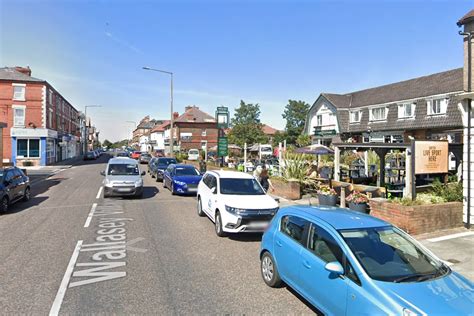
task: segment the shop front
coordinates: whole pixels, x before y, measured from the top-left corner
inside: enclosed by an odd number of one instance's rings
[[[53,163],[55,160],[55,140],[57,137],[57,131],[41,128],[11,128],[12,154],[12,162],[18,166],[44,166]]]

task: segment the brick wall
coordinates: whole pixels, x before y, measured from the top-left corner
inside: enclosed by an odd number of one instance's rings
[[[207,147],[209,148],[217,145],[218,134],[218,130],[215,124],[187,123],[178,123],[177,126],[180,144],[182,150],[186,151],[190,149],[202,149],[201,144],[203,141],[207,141]],[[182,137],[183,133],[191,133],[191,139],[186,139]],[[202,133],[204,129],[207,135],[203,136]]]
[[[411,234],[421,234],[463,226],[462,217],[462,202],[453,202],[431,205],[407,206],[389,202],[385,199],[379,198],[375,198],[370,200],[370,215],[377,217],[397,226],[402,229]]]
[[[269,193],[273,195],[281,197],[292,200],[297,200],[301,198],[300,186],[299,182],[295,181],[286,181],[278,180],[273,178],[271,181],[275,189],[275,191]]]

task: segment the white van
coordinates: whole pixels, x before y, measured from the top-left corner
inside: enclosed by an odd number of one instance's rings
[[[199,150],[195,149],[190,149],[188,152],[188,160],[192,161],[193,160],[199,160],[199,154],[200,156]]]

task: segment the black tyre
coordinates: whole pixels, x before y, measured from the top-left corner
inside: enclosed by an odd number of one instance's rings
[[[175,195],[176,194],[174,190],[174,185],[172,182],[170,190],[172,195]]]
[[[9,201],[7,197],[5,196],[1,199],[0,204],[0,213],[6,213],[8,211]]]
[[[205,216],[205,214],[202,209],[202,204],[201,199],[199,196],[198,199],[197,212],[198,216],[203,217]]]
[[[216,212],[215,219],[215,231],[217,236],[221,237],[225,237],[226,235],[226,234],[223,230],[222,225],[222,221],[221,216],[219,212]]]
[[[29,187],[27,187],[24,192],[23,198],[22,200],[26,202],[27,201],[29,201],[31,196],[31,192]]]
[[[264,281],[268,286],[273,287],[279,287],[282,285],[282,281],[280,277],[275,263],[273,258],[269,252],[266,252],[262,255],[261,260],[261,271],[262,277]]]

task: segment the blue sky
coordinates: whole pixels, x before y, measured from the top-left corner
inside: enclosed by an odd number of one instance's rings
[[[65,1],[31,0],[0,0],[0,66],[30,65],[34,76],[48,80],[80,111],[85,105],[98,104],[104,107],[88,110],[101,132],[101,139],[117,140],[129,137],[132,127],[128,120],[138,121],[147,114],[155,118],[169,118],[169,79],[166,75],[140,70],[145,65],[175,72],[175,110],[182,113],[186,105],[195,104],[212,115],[220,104],[234,109],[241,100],[261,104],[262,122],[282,129],[285,123],[281,116],[288,99],[300,99],[312,104],[321,92],[343,93],[429,74],[462,66],[462,41],[455,22],[473,7],[474,1],[268,1],[154,1],[128,0],[106,1],[69,0]]]

